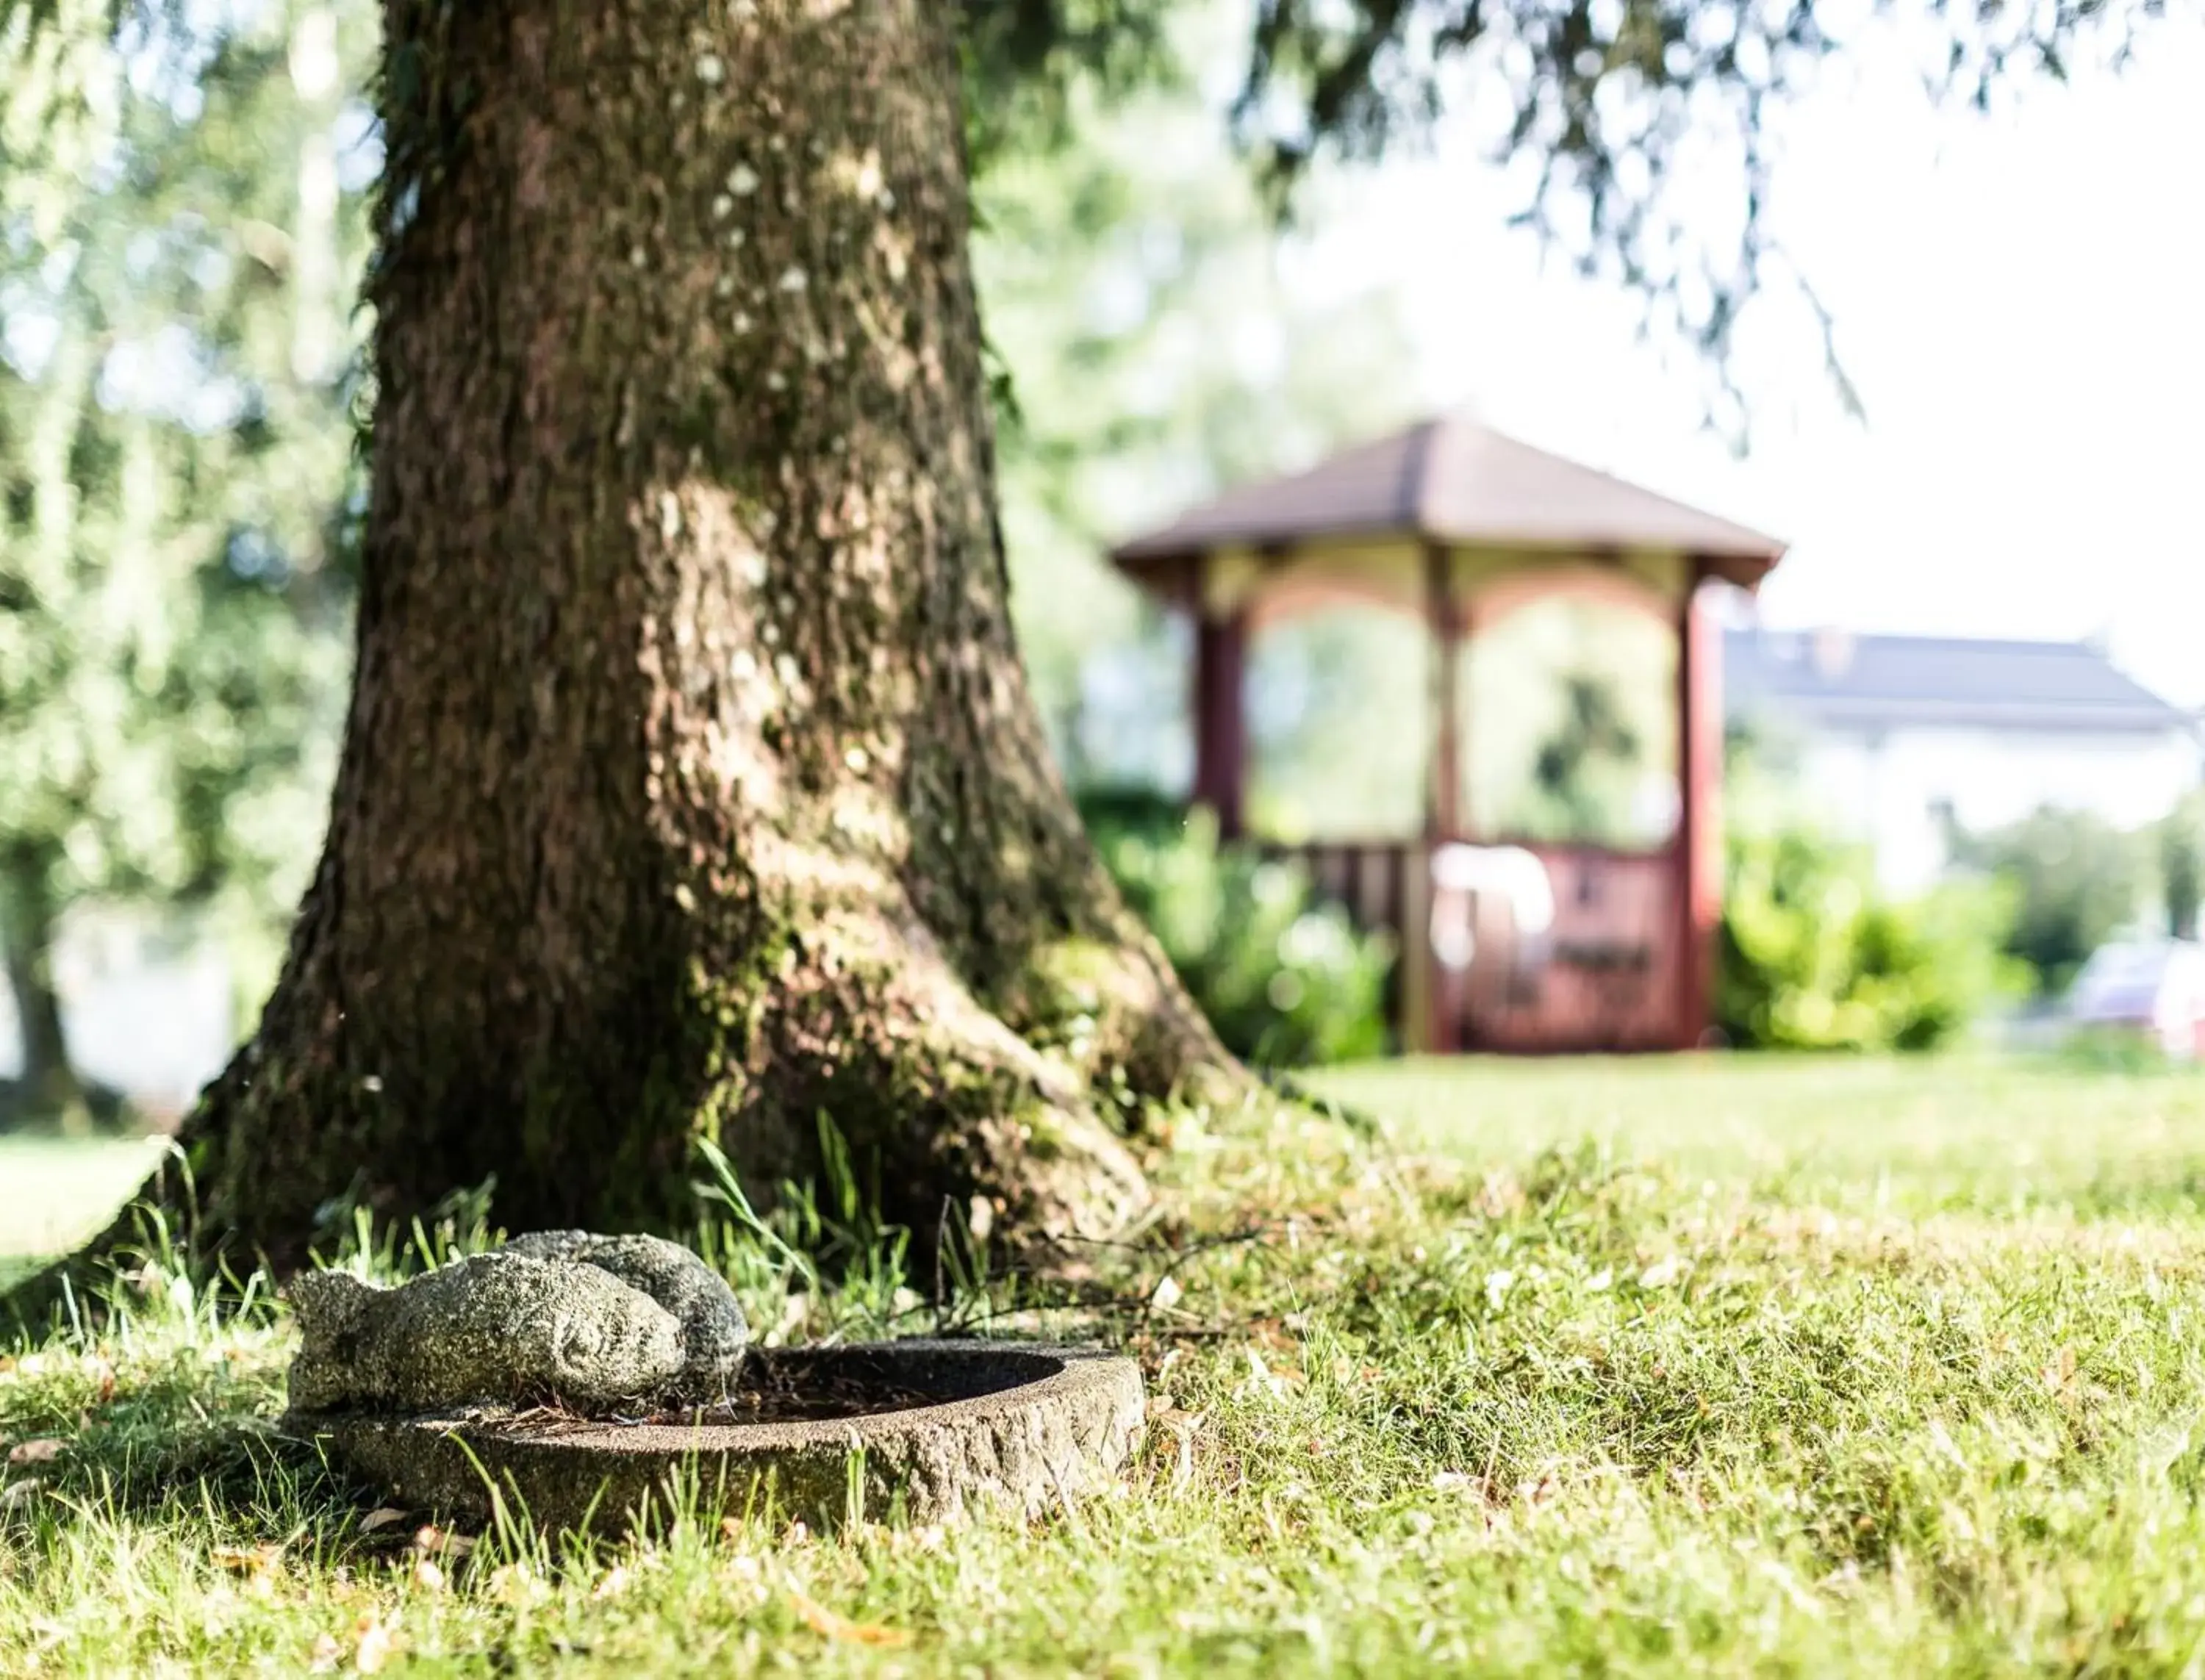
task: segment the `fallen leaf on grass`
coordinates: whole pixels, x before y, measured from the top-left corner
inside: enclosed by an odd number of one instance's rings
[[[318,1635],[312,1649],[308,1672],[318,1674],[335,1671],[341,1656],[341,1646],[332,1635],[324,1632]]]
[[[501,1564],[492,1570],[487,1584],[490,1594],[499,1601],[510,1604],[525,1601],[536,1595],[538,1587],[533,1573],[525,1562]]]
[[[801,1620],[813,1630],[829,1639],[883,1647],[900,1647],[912,1643],[912,1636],[907,1630],[850,1622],[799,1593],[790,1592],[791,1603]]]
[[[1183,1297],[1184,1290],[1175,1279],[1168,1274],[1159,1280],[1150,1297],[1150,1305],[1156,1311],[1169,1312]]]
[[[633,1573],[627,1564],[615,1564],[597,1585],[591,1594],[593,1600],[603,1600],[614,1597],[626,1590],[633,1579]]]
[[[43,1484],[39,1478],[29,1478],[0,1487],[0,1510],[5,1510],[29,1501]]]
[[[1561,1485],[1551,1469],[1542,1470],[1538,1477],[1519,1482],[1517,1491],[1519,1496],[1534,1506],[1543,1505],[1557,1496]]]
[[[219,1546],[213,1548],[211,1555],[217,1564],[235,1572],[247,1573],[262,1572],[273,1566],[282,1556],[283,1547],[280,1543],[264,1542],[251,1546]]]
[[[402,1520],[407,1514],[404,1510],[383,1506],[370,1512],[360,1521],[360,1530],[363,1533],[370,1533]]]
[[[265,1542],[252,1546],[218,1546],[212,1549],[211,1555],[212,1561],[229,1572],[255,1580],[265,1577],[275,1569],[283,1555],[283,1547],[280,1543]]]
[[[104,1405],[114,1400],[117,1389],[117,1377],[113,1367],[104,1359],[96,1360],[93,1368],[95,1380],[96,1404]]]
[[[472,1551],[477,1542],[474,1537],[450,1533],[434,1525],[425,1525],[415,1532],[412,1543],[413,1551],[428,1555],[444,1555],[463,1557]]]
[[[353,1664],[359,1673],[370,1674],[379,1672],[395,1653],[395,1641],[392,1625],[377,1616],[364,1616],[355,1624],[356,1642]]]
[[[8,1462],[10,1466],[21,1466],[50,1463],[56,1459],[65,1444],[61,1438],[42,1438],[25,1441],[12,1448],[9,1454]]]
[[[1194,1472],[1192,1443],[1195,1436],[1206,1422],[1206,1413],[1190,1413],[1174,1407],[1168,1406],[1153,1413],[1154,1420],[1168,1428],[1176,1439],[1175,1463],[1173,1474],[1173,1485],[1175,1490],[1182,1488],[1191,1481]]]
[[[1262,1346],[1275,1352],[1291,1351],[1299,1347],[1299,1339],[1289,1334],[1280,1319],[1266,1317],[1254,1321],[1247,1327],[1253,1339]]]
[[[1251,1375],[1242,1388],[1259,1391],[1275,1401],[1284,1398],[1287,1386],[1301,1384],[1305,1380],[1301,1372],[1292,1367],[1282,1367],[1275,1371],[1254,1346],[1244,1349]]]
[[[2077,1359],[2074,1346],[2068,1345],[2061,1347],[2053,1362],[2047,1365],[2040,1374],[2047,1389],[2057,1392],[2069,1391],[2074,1386],[2077,1370]]]
[[[413,1578],[415,1585],[431,1592],[443,1592],[447,1583],[443,1572],[431,1558],[423,1558],[417,1562],[413,1571]]]
[[[728,1570],[736,1578],[746,1582],[755,1582],[762,1577],[764,1565],[757,1555],[746,1552],[737,1552],[728,1560]]]

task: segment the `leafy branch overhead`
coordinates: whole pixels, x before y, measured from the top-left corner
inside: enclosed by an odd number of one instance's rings
[[[346,186],[336,120],[347,78],[334,61],[312,98],[300,86],[315,41],[337,50],[328,15],[287,33],[281,16],[226,34],[150,41],[134,18],[113,45],[100,4],[59,6],[37,33],[0,9],[0,930],[19,1010],[38,1020],[59,1021],[52,957],[69,906],[159,904],[224,928],[241,965],[274,966],[299,876],[323,817],[344,686],[356,476],[348,472],[345,406],[358,356],[351,305],[367,234],[359,181]],[[66,1101],[72,1083],[58,1026],[27,1049],[25,1087]],[[352,32],[356,62],[371,32]]]
[[[1234,110],[1233,129],[1285,213],[1311,163],[1324,156],[1363,161],[1425,140],[1441,115],[1469,116],[1491,138],[1495,158],[1529,175],[1519,220],[1587,276],[1616,282],[1639,298],[1649,334],[1681,339],[1705,358],[1719,381],[1721,422],[1743,424],[1731,364],[1739,312],[1774,280],[1789,279],[1820,324],[1828,368],[1848,405],[1857,401],[1838,363],[1830,316],[1769,231],[1772,120],[1826,60],[1856,50],[1881,22],[1919,57],[1930,92],[1982,109],[2017,70],[2064,79],[2071,62],[2094,51],[2119,67],[2165,0],[1256,0],[1246,68]],[[1158,56],[1156,0],[966,0],[976,105],[1001,114],[1003,89],[1022,88],[1033,112],[1057,111],[1065,82],[1081,73],[1117,79],[1152,72]]]
[[[1684,339],[1717,373],[1729,422],[1739,420],[1729,365],[1740,310],[1786,273],[1821,324],[1828,366],[1845,401],[1855,401],[1836,359],[1829,316],[1768,231],[1770,120],[1826,60],[1855,49],[1880,21],[1897,23],[1934,94],[1982,107],[2017,70],[2063,79],[2077,57],[2095,52],[2118,67],[2166,0],[1254,0],[1246,63],[1233,127],[1284,212],[1312,161],[1323,155],[1362,160],[1423,139],[1442,113],[1494,114],[1495,155],[1531,175],[1518,219],[1588,276],[1616,281],[1642,300],[1648,332]],[[1108,97],[1186,74],[1169,47],[1167,0],[960,0],[966,128],[976,169],[1013,150],[1061,144],[1068,137],[1071,90],[1085,83]],[[0,15],[0,65],[9,89],[0,123],[0,180],[16,175],[23,156],[67,149],[50,137],[34,144],[36,108],[99,120],[74,83],[87,28],[104,18],[137,26],[182,8],[174,0],[17,0]],[[1677,190],[1686,183],[1726,211],[1685,210]]]
[[[1835,357],[1830,317],[1768,231],[1771,118],[1808,86],[1818,65],[1853,49],[1882,21],[1920,54],[1930,93],[1987,109],[1998,86],[2018,68],[2064,78],[2071,59],[2095,47],[2118,67],[2164,0],[1260,0],[1251,61],[1236,111],[1239,131],[1276,187],[1289,188],[1321,152],[1365,158],[1425,135],[1439,115],[1497,103],[1495,160],[1526,168],[1532,179],[1519,219],[1587,276],[1617,281],[1642,299],[1647,330],[1683,337],[1712,364],[1735,424],[1738,395],[1730,377],[1734,330],[1744,306],[1786,270],[1821,324],[1828,369],[1849,405],[1857,402]],[[1730,206],[1720,216],[1679,203],[1687,185],[1696,199]]]

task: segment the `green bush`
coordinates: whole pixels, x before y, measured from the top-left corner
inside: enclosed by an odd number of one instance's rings
[[[1733,835],[1729,848],[1718,1003],[1721,1024],[1732,1043],[1741,1047],[1813,1050],[1928,1050],[1956,1040],[2000,995],[2026,988],[2026,974],[2003,952],[2013,917],[2013,893],[2009,887],[1975,882],[1946,883],[1910,902],[1894,902],[1878,893],[1866,849],[1837,843],[1803,828],[1791,827],[1766,835]]]
[[[2036,991],[2046,997],[2063,994],[2090,956],[2134,923],[2148,897],[2153,864],[2147,836],[2126,834],[2088,811],[2046,808],[2018,822],[1988,834],[1958,837],[1954,860],[2011,883],[2017,909],[2006,947],[2033,971]]]
[[[1266,860],[1249,846],[1220,845],[1210,816],[1144,791],[1103,790],[1081,796],[1081,810],[1100,853],[1132,905],[1148,923],[1175,969],[1229,1049],[1249,1060],[1279,1067],[1328,1063],[1377,1055],[1388,1048],[1384,987],[1394,954],[1390,940],[1357,932],[1341,908],[1316,902],[1305,871],[1292,864]]]
[[[2169,935],[2178,939],[2196,940],[2200,935],[2201,908],[2205,908],[2205,793],[2191,793],[2158,826],[2157,835],[2160,880]]]

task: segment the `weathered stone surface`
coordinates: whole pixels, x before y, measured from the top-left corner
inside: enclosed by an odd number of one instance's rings
[[[518,1403],[553,1397],[585,1410],[664,1390],[683,1370],[684,1355],[679,1321],[653,1298],[596,1266],[494,1253],[471,1257],[387,1289],[333,1271],[301,1275],[288,1289],[305,1338],[288,1378],[291,1408],[306,1413],[360,1408],[419,1411],[474,1402]]]
[[[520,1506],[543,1529],[615,1531],[675,1504],[702,1515],[765,1509],[830,1526],[854,1511],[867,1520],[939,1521],[988,1505],[1034,1515],[1108,1485],[1132,1451],[1145,1422],[1142,1374],[1132,1359],[1094,1351],[1011,1345],[917,1341],[842,1348],[754,1351],[764,1374],[795,1389],[870,1380],[897,1392],[939,1396],[937,1402],[829,1421],[744,1424],[540,1425],[462,1413],[405,1419],[356,1415],[289,1419],[294,1433],[318,1440],[397,1502],[466,1517],[488,1517],[493,1499]]]
[[[740,1372],[750,1334],[744,1315],[727,1281],[690,1249],[648,1235],[604,1236],[577,1230],[532,1232],[511,1239],[500,1252],[544,1260],[582,1263],[598,1267],[656,1301],[680,1322],[686,1360],[680,1386],[687,1398],[713,1398],[725,1392]]]

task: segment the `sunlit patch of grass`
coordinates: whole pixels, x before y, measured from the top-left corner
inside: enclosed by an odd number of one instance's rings
[[[0,1568],[0,1671],[62,1675],[418,1671],[443,1673],[1015,1672],[1972,1673],[2183,1674],[2205,1641],[2205,1321],[2196,1303],[2205,1226],[2191,1187],[2205,1161],[2205,1083],[1988,1065],[1714,1063],[1373,1069],[1329,1085],[1392,1121],[1377,1137],[1307,1117],[1174,1115],[1156,1162],[1170,1190],[1163,1219],[1132,1247],[1096,1249],[1072,1285],[978,1276],[943,1308],[920,1300],[894,1244],[832,1196],[762,1222],[721,1195],[701,1204],[700,1242],[776,1339],[906,1333],[951,1321],[1096,1335],[1133,1347],[1147,1367],[1155,1416],[1121,1493],[1048,1522],[805,1533],[764,1512],[725,1524],[681,1510],[621,1545],[584,1548],[513,1522],[455,1540],[268,1433],[292,1341],[285,1312],[263,1297],[239,1312],[184,1290],[158,1258],[121,1285],[123,1315],[9,1354],[1,1387]],[[363,1232],[348,1262],[383,1273],[435,1261],[494,1237],[478,1200],[413,1232]]]
[[[27,1267],[32,1259],[68,1247],[95,1230],[143,1180],[165,1145],[158,1139],[80,1139],[21,1133],[0,1134],[0,1279]]]

